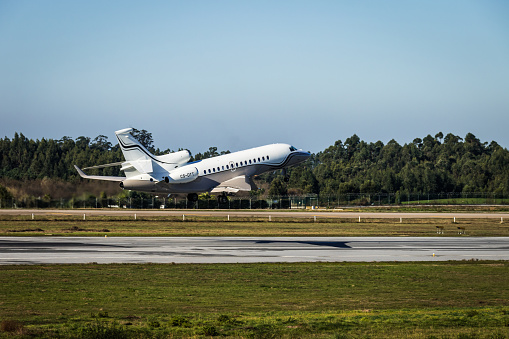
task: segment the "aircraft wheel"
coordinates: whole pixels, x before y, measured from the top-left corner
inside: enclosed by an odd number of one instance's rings
[[[188,201],[193,202],[199,201],[198,200],[198,195],[195,193],[189,193],[187,197]]]

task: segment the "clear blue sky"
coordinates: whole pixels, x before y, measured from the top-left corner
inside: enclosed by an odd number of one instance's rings
[[[315,153],[354,134],[369,142],[395,140],[402,144],[440,132],[465,136],[469,131],[483,141],[494,140],[509,148],[509,1],[293,1],[48,1],[0,0],[0,137],[12,137],[17,131],[32,139],[106,135],[114,143],[114,130],[132,126],[152,132],[156,148],[188,148],[194,153],[206,151],[210,145],[233,151],[275,142],[286,142]]]

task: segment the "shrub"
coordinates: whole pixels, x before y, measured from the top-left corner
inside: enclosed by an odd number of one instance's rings
[[[170,322],[171,326],[177,327],[190,328],[191,326],[190,320],[187,318],[182,316],[176,315],[178,316],[173,316],[171,320],[170,318]]]
[[[83,338],[106,339],[121,339],[130,337],[130,333],[126,328],[115,323],[109,323],[95,322],[97,323],[90,324],[84,327],[79,329],[78,334],[78,338]]]
[[[211,325],[207,325],[203,327],[201,333],[202,334],[206,336],[215,336],[219,335],[219,332],[215,326]]]

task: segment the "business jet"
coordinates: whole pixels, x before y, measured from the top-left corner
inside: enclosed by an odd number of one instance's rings
[[[182,193],[186,194],[189,201],[194,202],[198,201],[198,193],[208,192],[213,193],[223,193],[218,196],[218,201],[222,203],[227,202],[227,194],[233,194],[242,191],[248,191],[256,189],[253,177],[266,172],[282,169],[287,182],[286,169],[301,163],[310,157],[310,153],[298,149],[288,144],[272,144],[236,152],[202,160],[190,162],[191,154],[188,149],[159,156],[153,155],[131,135],[132,128],[127,128],[115,132],[119,144],[126,162],[115,163],[88,167],[83,169],[103,168],[113,166],[120,166],[126,177],[89,175],[85,174],[78,166],[74,165],[80,176],[86,179],[113,181],[119,182],[120,187],[127,190],[132,190],[157,194],[173,194]]]

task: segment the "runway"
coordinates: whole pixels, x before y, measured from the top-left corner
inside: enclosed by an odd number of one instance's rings
[[[0,265],[19,264],[35,264],[116,263],[249,263],[272,262],[361,262],[384,261],[436,261],[459,260],[509,260],[509,237],[346,237],[164,237],[0,237]]]

